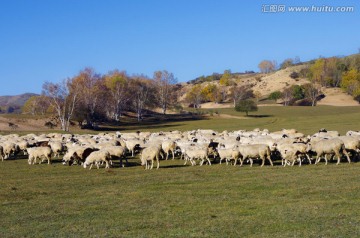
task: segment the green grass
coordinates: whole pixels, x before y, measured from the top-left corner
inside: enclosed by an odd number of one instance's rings
[[[79,166],[68,167],[58,163],[29,166],[24,159],[0,162],[0,216],[1,220],[0,237],[358,237],[360,233],[360,209],[357,209],[360,199],[360,185],[356,179],[360,171],[360,163],[343,163],[338,166],[332,163],[326,166],[322,162],[318,165],[306,165],[299,167],[266,166],[260,169],[259,165],[238,167],[215,164],[211,166],[182,166],[182,161],[161,161],[160,170],[145,171],[140,166],[94,170],[86,170]],[[139,162],[137,158],[129,160],[134,165]]]

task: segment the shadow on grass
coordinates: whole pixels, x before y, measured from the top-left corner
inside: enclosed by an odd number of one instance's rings
[[[273,117],[273,115],[249,115],[245,117],[258,118],[262,118]]]

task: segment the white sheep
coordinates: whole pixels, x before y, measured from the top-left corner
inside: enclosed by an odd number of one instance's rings
[[[136,147],[140,147],[138,146],[143,145],[143,141],[142,141],[138,139],[131,139],[129,140],[125,140],[126,147],[131,153],[133,158],[134,156],[134,154]]]
[[[126,148],[121,146],[110,146],[106,147],[103,147],[102,150],[104,150],[108,151],[112,159],[113,158],[119,158],[120,162],[120,166],[123,167],[124,167],[123,163],[123,159],[127,160],[126,161],[126,164],[128,164],[128,161],[126,157]],[[111,163],[112,165],[112,162]]]
[[[159,169],[159,164],[160,166],[159,159],[161,148],[158,146],[150,146],[145,148],[144,148],[142,152],[141,153],[141,158],[140,156],[142,166],[145,166],[145,169],[152,169],[153,167],[154,161],[156,158],[157,164],[157,169]],[[151,161],[151,167],[150,164],[149,164]]]
[[[91,153],[96,150],[94,148],[88,147],[76,146],[72,146],[74,147],[70,147],[64,156],[62,161],[64,165],[68,164],[71,165],[75,163],[76,164],[82,164],[89,155]]]
[[[193,146],[195,147],[189,147],[185,152],[185,156],[186,160],[184,166],[186,163],[188,159],[190,161],[192,165],[194,165],[196,164],[195,159],[199,159],[200,161],[200,165],[201,167],[206,160],[210,166],[211,164],[211,163],[208,157],[209,148],[205,147],[201,148],[202,147]]]
[[[55,141],[51,141],[50,140],[49,145],[51,148],[53,152],[54,156],[54,158],[57,157],[61,156],[60,155],[63,151],[63,144],[61,142]]]
[[[85,160],[83,167],[86,169],[89,164],[90,166],[89,171],[92,168],[93,164],[97,164],[96,165],[99,170],[99,164],[102,162],[106,163],[105,164],[105,169],[109,168],[109,160],[111,159],[110,154],[108,151],[104,150],[98,150],[100,151],[95,151],[90,154]]]
[[[227,165],[230,160],[234,160],[234,166],[236,165],[237,161],[238,160],[240,156],[240,152],[238,150],[234,149],[223,149],[219,148],[217,151],[219,155],[220,159],[220,165],[222,162],[222,160],[225,160]]]
[[[340,158],[342,153],[345,154],[349,163],[351,162],[347,152],[346,153],[344,142],[341,140],[337,138],[332,138],[334,139],[323,139],[314,143],[315,142],[308,143],[308,151],[312,151],[316,153],[316,159],[315,164],[317,164],[320,160],[321,156],[325,155],[324,156],[325,161],[325,165],[327,164],[327,160],[326,155],[330,155],[335,154],[337,157],[337,166],[340,162]]]
[[[260,158],[262,161],[261,168],[264,164],[266,159],[268,159],[272,167],[273,165],[270,155],[271,153],[269,146],[262,144],[253,144],[251,145],[239,145],[238,147],[238,151],[239,149],[241,159],[240,160],[240,165],[241,167],[245,159],[249,159],[250,161],[250,167],[252,167],[254,157],[255,158]]]
[[[170,150],[172,153],[172,157],[173,161],[175,156],[174,153],[174,152],[176,148],[176,144],[175,142],[170,140],[165,140],[167,141],[163,141],[161,145],[162,150],[165,152],[166,156],[166,161],[168,158]]]
[[[15,154],[17,152],[17,148],[18,148],[15,143],[7,141],[2,144],[3,150],[3,155],[4,153],[3,159],[7,159],[9,158],[11,154]]]
[[[35,147],[27,148],[28,158],[28,162],[30,165],[36,163],[36,159],[40,158],[39,159],[39,163],[40,165],[43,160],[41,159],[47,159],[49,165],[51,162],[51,157],[52,151],[50,147],[45,146],[43,147]]]

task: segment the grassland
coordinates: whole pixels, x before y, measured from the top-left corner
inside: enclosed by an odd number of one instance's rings
[[[146,171],[140,166],[138,158],[130,159],[130,167],[119,168],[118,164],[109,170],[86,170],[78,166],[63,166],[58,159],[51,165],[46,164],[29,166],[24,155],[20,158],[0,162],[0,237],[360,237],[360,211],[357,207],[360,202],[360,185],[357,179],[360,172],[360,163],[342,163],[336,166],[333,162],[326,166],[322,162],[318,165],[304,165],[300,167],[281,167],[277,161],[274,167],[266,166],[260,169],[259,165],[238,167],[215,164],[211,166],[183,166],[180,160],[161,161],[160,170]],[[303,107],[262,107],[248,119],[222,118],[223,114],[239,117],[244,115],[229,109],[213,109],[213,116],[208,116],[203,120],[196,119],[149,122],[142,125],[129,121],[119,129],[123,131],[144,130],[156,131],[163,130],[185,130],[201,128],[208,128],[217,130],[252,129],[256,127],[277,130],[284,128],[295,128],[307,134],[313,133],[323,127],[344,133],[348,130],[359,130],[360,107],[338,107],[322,106],[317,108]]]
[[[160,170],[145,171],[139,166],[135,166],[138,162],[137,158],[130,160],[132,167],[94,170],[89,171],[77,166],[68,167],[59,163],[28,166],[25,159],[11,160],[0,163],[0,214],[1,220],[0,237],[358,237],[360,233],[360,211],[357,207],[360,201],[360,185],[357,179],[360,169],[360,163],[347,164],[343,163],[338,166],[334,164],[306,165],[299,167],[268,166],[261,168],[257,165],[253,166],[238,167],[215,164],[211,166],[183,166],[179,160],[171,161],[161,161]]]

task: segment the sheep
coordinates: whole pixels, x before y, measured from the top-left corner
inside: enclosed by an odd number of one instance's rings
[[[344,142],[341,140],[337,138],[332,138],[334,139],[323,139],[319,141],[314,143],[314,142],[309,143],[307,149],[308,151],[312,151],[316,153],[316,158],[315,165],[319,162],[322,155],[325,155],[324,157],[325,161],[325,165],[327,165],[327,160],[326,156],[328,154],[335,154],[337,157],[337,166],[340,162],[341,153],[345,154],[349,163],[351,162],[347,152],[346,153]]]
[[[109,160],[111,159],[110,154],[107,150],[98,150],[100,151],[95,151],[90,154],[85,160],[83,167],[86,169],[89,164],[90,166],[89,171],[92,168],[93,164],[97,164],[96,165],[99,170],[99,164],[102,162],[106,163],[105,164],[105,169],[108,169],[109,167]]]
[[[200,165],[201,167],[206,160],[211,166],[211,163],[208,157],[209,148],[205,147],[206,148],[202,148],[194,147],[195,148],[189,147],[185,152],[185,156],[186,160],[184,166],[186,163],[188,159],[190,161],[192,165],[195,165],[197,163],[193,160],[196,159],[200,159]]]
[[[352,136],[341,136],[338,138],[344,142],[344,145],[347,152],[351,152],[354,158],[359,153],[360,149],[360,141],[358,137]]]
[[[240,154],[238,150],[230,149],[218,149],[217,151],[219,155],[220,159],[220,165],[222,161],[223,160],[225,159],[227,166],[228,164],[228,160],[229,162],[232,158],[234,161],[234,166],[236,165],[237,161],[240,156]]]
[[[3,143],[2,145],[3,149],[3,153],[4,155],[2,159],[2,161],[9,158],[11,154],[16,154],[18,150],[18,148],[15,143],[7,141],[8,142]]]
[[[49,146],[50,146],[54,154],[54,158],[57,157],[61,156],[60,155],[63,151],[63,144],[61,142],[55,141],[51,141],[50,143],[49,141]]]
[[[299,161],[299,166],[301,166],[301,159],[297,157],[297,152],[298,151],[294,150],[289,149],[291,150],[286,150],[282,155],[282,157],[284,161],[283,165],[284,167],[289,163],[290,163],[292,167],[297,159],[298,163]]]
[[[28,161],[29,165],[34,164],[36,163],[36,159],[39,158],[39,164],[41,164],[42,160],[42,158],[48,160],[48,164],[52,163],[51,162],[51,157],[52,151],[50,147],[30,147],[32,148],[27,148],[27,152],[29,156],[28,159]]]
[[[23,140],[21,140],[17,142],[16,141],[16,145],[19,150],[19,153],[21,150],[24,154],[25,156],[26,154],[26,150],[29,146],[29,144],[27,140],[21,139]]]
[[[140,156],[142,166],[145,166],[145,169],[153,169],[154,160],[156,159],[157,163],[157,169],[159,169],[159,164],[160,166],[159,159],[161,148],[158,146],[150,146],[145,148],[144,148],[142,152],[141,153],[141,158]],[[151,165],[150,167],[150,163],[151,160]]]
[[[129,140],[125,140],[126,147],[131,153],[133,158],[134,156],[134,154],[136,147],[140,147],[138,146],[143,145],[143,141],[142,141],[138,139],[131,139]]]
[[[90,147],[72,146],[63,157],[63,159],[62,161],[64,165],[68,164],[71,165],[75,163],[78,164],[83,164],[83,163],[88,156],[94,151],[96,151],[96,149]]]
[[[239,145],[237,149],[239,150],[240,154],[240,166],[242,166],[243,162],[245,159],[249,159],[250,161],[250,167],[252,167],[253,162],[252,158],[257,158],[259,157],[262,161],[261,167],[264,165],[265,161],[265,159],[268,159],[272,167],[273,165],[270,155],[271,153],[269,146],[262,144],[253,144],[251,145]]]
[[[126,162],[127,165],[128,163],[128,161],[125,154],[126,152],[126,148],[121,146],[110,146],[102,148],[102,150],[105,150],[109,152],[112,159],[113,157],[118,158],[119,158],[120,162],[120,166],[123,167],[124,167],[123,162],[123,158],[125,158]],[[112,165],[112,162],[111,163]]]
[[[165,140],[167,141],[163,141],[161,145],[162,150],[165,152],[166,156],[166,161],[168,158],[170,150],[172,153],[172,159],[174,160],[175,157],[174,152],[176,148],[176,144],[175,142],[170,140]]]

